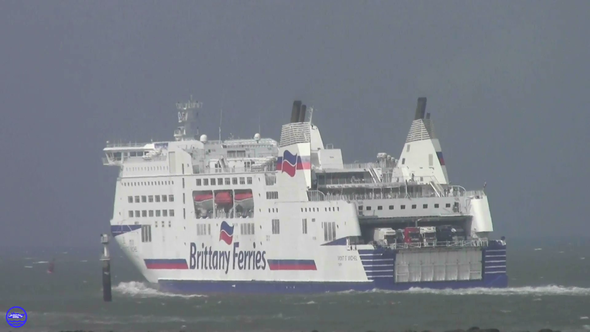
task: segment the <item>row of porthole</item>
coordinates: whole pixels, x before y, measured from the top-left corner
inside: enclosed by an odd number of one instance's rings
[[[131,218],[136,217],[134,218],[143,217],[161,217],[159,216],[165,217],[169,217],[167,216],[174,217],[175,215],[174,211],[175,210],[172,209],[168,210],[135,210],[135,214],[134,211],[129,209],[128,214],[129,218]]]
[[[134,196],[128,196],[128,203],[140,203],[140,197],[141,199],[141,203],[147,203],[160,202],[174,202],[174,195],[170,194],[171,195],[151,195],[145,196],[147,195],[138,196],[140,195]]]
[[[174,181],[143,181],[139,182],[135,181],[131,181],[129,182],[122,182],[122,185],[125,186],[144,186],[153,185],[151,186],[160,185],[174,185]]]
[[[313,207],[315,208],[301,208],[301,212],[319,212],[320,210],[320,208]],[[334,212],[339,211],[339,207],[325,207],[325,212]]]
[[[450,208],[451,206],[451,204],[450,203],[446,203],[445,206],[446,208]],[[413,209],[416,209],[418,205],[414,204],[410,207]],[[428,204],[423,204],[423,209],[427,209],[428,208]],[[358,206],[359,211],[361,211],[363,210],[363,206],[361,205]],[[370,206],[366,206],[366,210],[368,211],[371,210],[372,207]],[[389,208],[389,210],[394,210],[394,205],[390,205]],[[435,205],[434,203],[434,208],[439,208],[439,204],[437,202]],[[404,209],[407,207],[404,205],[400,205],[400,209]],[[378,206],[377,209],[378,210],[383,210],[382,206]]]
[[[162,170],[168,170],[168,166],[162,166],[144,167],[134,167],[126,166],[128,167],[123,166],[124,171],[125,170],[132,171],[137,171]]]
[[[165,226],[165,221],[161,221],[161,227],[164,228]],[[158,221],[156,221],[155,223],[154,221],[155,228],[158,228]],[[171,227],[171,221],[168,221],[168,227]]]

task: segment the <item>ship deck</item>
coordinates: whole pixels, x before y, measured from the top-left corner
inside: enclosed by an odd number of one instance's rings
[[[451,223],[449,224],[463,223],[472,219],[472,215],[454,214],[453,215],[443,216],[438,215],[432,216],[401,217],[389,217],[367,216],[359,215],[358,218],[361,226],[373,226],[377,227],[382,226],[403,225],[408,226],[413,226],[417,225],[422,227],[443,225]]]

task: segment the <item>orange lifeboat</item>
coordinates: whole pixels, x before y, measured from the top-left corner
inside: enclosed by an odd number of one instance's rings
[[[252,199],[252,193],[250,192],[246,192],[248,193],[237,193],[235,196],[235,198],[236,202],[245,200]]]
[[[236,193],[235,196],[235,203],[237,207],[241,207],[244,209],[248,210],[253,208],[253,197],[252,192],[243,192],[241,193]]]
[[[215,198],[215,203],[218,205],[225,205],[232,204],[233,200],[232,199],[231,192],[229,191],[224,191],[216,193]]]
[[[198,202],[203,202],[209,200],[211,200],[213,196],[211,193],[206,193],[208,194],[198,194],[194,196],[194,201],[200,203]]]

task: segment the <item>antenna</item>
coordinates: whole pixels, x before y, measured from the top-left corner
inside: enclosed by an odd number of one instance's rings
[[[314,108],[310,106],[308,111],[310,116],[309,119],[310,125],[312,125],[312,121],[314,110]]]
[[[219,140],[221,143],[222,137],[222,127],[223,111],[223,107],[221,107],[220,111],[220,115],[219,132]]]
[[[220,144],[221,144],[222,140],[222,127],[223,111],[223,107],[225,96],[225,89],[222,89],[222,95],[220,113],[220,120],[218,132]]]
[[[259,129],[258,128],[258,133],[261,134],[261,111],[259,110],[259,116],[258,123],[259,121],[258,125]]]

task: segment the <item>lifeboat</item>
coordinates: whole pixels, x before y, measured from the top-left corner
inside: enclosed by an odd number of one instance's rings
[[[215,198],[215,203],[218,205],[231,205],[233,201],[230,191],[224,191],[216,193]]]
[[[241,206],[244,210],[249,210],[253,208],[253,196],[251,192],[245,192],[243,193],[236,193],[235,196],[235,201],[236,207]]]
[[[194,195],[194,199],[195,205],[205,209],[211,209],[213,205],[213,197],[212,193],[208,192],[210,193],[202,193],[196,194]]]

